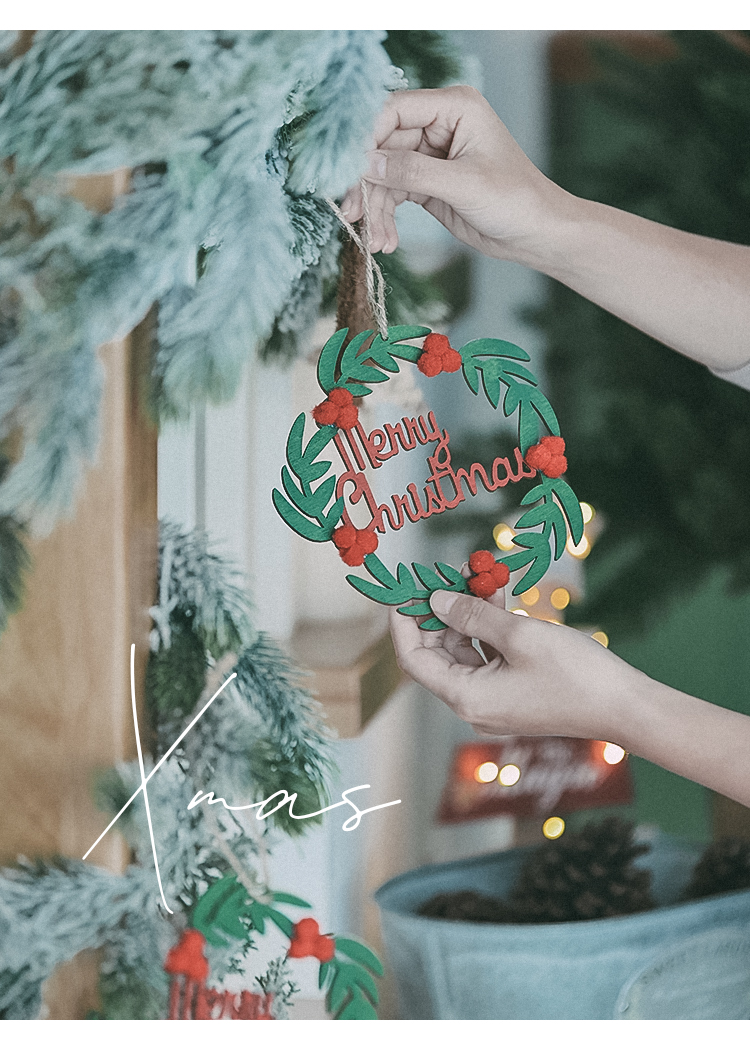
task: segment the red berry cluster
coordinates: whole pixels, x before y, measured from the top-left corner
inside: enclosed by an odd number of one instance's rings
[[[358,409],[353,403],[353,396],[345,387],[333,387],[325,401],[314,407],[312,415],[318,425],[333,425],[348,430],[354,427],[358,422]]]
[[[442,372],[452,373],[458,371],[462,365],[462,360],[459,352],[452,348],[447,337],[437,333],[432,333],[426,337],[423,346],[423,352],[417,361],[417,366],[421,373],[428,377],[433,377]]]
[[[342,559],[348,566],[359,566],[363,564],[366,555],[374,552],[378,545],[378,539],[374,531],[357,529],[352,524],[346,524],[333,531],[332,539],[337,548]]]
[[[565,442],[562,437],[549,435],[545,437],[537,444],[529,448],[524,458],[528,466],[541,472],[548,477],[556,478],[562,475],[567,469],[567,460],[564,454]]]
[[[509,581],[509,570],[506,564],[502,562],[496,562],[491,552],[484,550],[478,550],[471,554],[469,561],[469,566],[474,575],[468,581],[469,590],[476,596],[483,598],[489,598],[500,588],[504,587]]]
[[[198,929],[186,928],[183,933],[177,945],[169,950],[165,960],[164,969],[167,973],[182,975],[193,981],[205,981],[209,973],[209,964],[204,954],[205,937]]]
[[[295,924],[291,943],[288,953],[288,957],[293,958],[315,957],[321,962],[330,961],[335,955],[335,941],[329,936],[320,934],[318,922],[313,918],[304,918]]]

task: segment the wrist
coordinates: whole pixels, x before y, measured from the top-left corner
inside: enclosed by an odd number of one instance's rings
[[[518,230],[509,235],[496,238],[496,257],[517,263],[562,281],[581,249],[578,244],[586,217],[586,206],[592,204],[569,193],[537,171],[537,178],[532,185],[519,191],[514,210],[519,216]]]

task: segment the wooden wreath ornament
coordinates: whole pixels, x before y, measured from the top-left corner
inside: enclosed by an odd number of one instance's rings
[[[319,430],[305,443],[305,413],[296,418],[287,439],[287,463],[281,471],[282,490],[273,490],[273,503],[284,521],[301,536],[313,542],[333,542],[347,566],[364,566],[373,581],[350,573],[346,579],[355,589],[376,602],[397,606],[401,614],[425,618],[420,627],[428,631],[446,628],[433,614],[428,601],[432,592],[441,589],[487,597],[508,582],[510,573],[528,567],[513,589],[513,596],[525,592],[540,580],[552,562],[562,557],[569,531],[575,545],[582,540],[584,526],[580,505],[571,487],[561,477],[567,467],[564,442],[554,410],[526,364],[531,356],[515,344],[495,338],[474,339],[458,350],[451,347],[447,337],[420,326],[390,326],[385,336],[368,329],[347,340],[348,328],[339,329],[326,343],[319,358],[317,379],[326,398],[311,411]],[[496,456],[488,469],[476,462],[469,470],[452,468],[448,432],[439,427],[432,412],[365,432],[354,400],[371,394],[371,385],[384,382],[400,368],[397,360],[413,362],[426,377],[461,371],[470,390],[478,396],[481,386],[490,404],[508,417],[518,415],[518,443],[511,458]],[[398,565],[394,576],[377,557],[378,534],[453,509],[481,486],[490,493],[525,477],[537,480],[519,503],[530,506],[516,521],[514,543],[519,549],[496,559],[489,550],[471,553],[469,579],[446,563]],[[408,484],[406,495],[394,495],[389,503],[378,504],[364,471],[368,463],[374,470],[400,451],[435,444],[427,458],[430,471],[421,496],[415,483]],[[372,518],[364,529],[354,526],[346,507],[364,501]],[[333,463],[320,457],[332,442],[346,469],[341,475],[329,472]],[[424,338],[422,348],[407,342]]]

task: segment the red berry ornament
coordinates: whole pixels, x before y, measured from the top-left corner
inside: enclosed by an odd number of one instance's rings
[[[335,956],[335,942],[330,936],[322,935],[316,939],[316,948],[313,955],[322,963],[329,961]]]
[[[340,388],[333,388],[328,395],[328,401],[339,407],[344,407],[352,405],[353,401],[353,397],[351,393],[348,389],[339,387]]]
[[[332,535],[332,539],[337,548],[342,559],[348,566],[362,566],[366,555],[374,552],[378,546],[378,538],[373,530],[358,530],[349,523],[336,529]]]
[[[417,365],[420,372],[427,377],[433,377],[442,372],[442,359],[438,356],[423,353],[417,361]]]
[[[193,981],[206,981],[209,971],[209,964],[203,952],[205,944],[205,937],[200,931],[188,928],[183,933],[179,943],[168,952],[164,965],[164,969],[167,973],[182,975]]]
[[[354,428],[358,422],[358,410],[356,406],[352,405],[342,407],[339,411],[335,423],[340,428],[347,430]]]
[[[494,566],[490,572],[495,581],[496,585],[500,588],[508,584],[510,576],[510,572],[508,567],[504,562],[498,561]]]
[[[489,598],[500,588],[504,587],[509,581],[509,571],[507,565],[502,562],[496,562],[491,552],[487,550],[479,550],[471,554],[468,565],[475,575],[469,579],[468,586],[473,595],[482,598]]]
[[[349,548],[356,543],[357,532],[356,528],[350,524],[340,526],[332,533],[332,539],[337,548],[342,549]]]
[[[293,958],[316,957],[320,962],[330,961],[335,953],[335,942],[331,937],[320,934],[318,922],[312,918],[304,918],[294,926],[292,939],[288,953],[288,957]]]
[[[562,437],[549,435],[541,439],[540,443],[530,447],[524,458],[528,466],[541,472],[548,477],[556,478],[562,475],[567,469],[567,460],[564,454],[565,442]]]
[[[453,348],[449,348],[442,356],[442,366],[443,372],[452,373],[456,372],[462,368],[462,361],[460,353]]]
[[[312,415],[317,424],[322,425],[334,425],[340,409],[327,400],[313,408]]]
[[[495,565],[495,560],[491,552],[487,550],[478,550],[471,554],[469,561],[469,566],[474,574],[491,571]]]
[[[432,333],[427,336],[423,345],[423,351],[417,362],[418,369],[426,376],[431,377],[435,376],[442,372],[454,373],[462,367],[462,361],[460,353],[451,347],[448,339],[444,334]]]
[[[333,425],[348,430],[356,426],[358,422],[358,409],[353,403],[353,396],[346,388],[338,387],[330,391],[326,400],[313,408],[312,414],[315,421],[320,425]]]

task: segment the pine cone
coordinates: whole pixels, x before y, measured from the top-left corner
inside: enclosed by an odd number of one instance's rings
[[[633,843],[633,824],[616,817],[609,817],[598,823],[589,823],[580,832],[566,835],[564,840],[543,845],[532,856],[523,868],[509,897],[509,902],[518,922],[541,923],[587,920],[618,916],[652,909],[655,905],[650,893],[651,872],[632,866],[634,859],[647,850],[647,846]]]
[[[690,900],[732,891],[750,888],[750,842],[734,837],[727,837],[708,846],[695,866],[691,880],[681,897],[686,900]]]
[[[509,923],[515,920],[513,913],[503,900],[482,894],[472,890],[463,890],[449,893],[438,893],[420,906],[417,912],[420,916],[453,920],[494,923]]]

